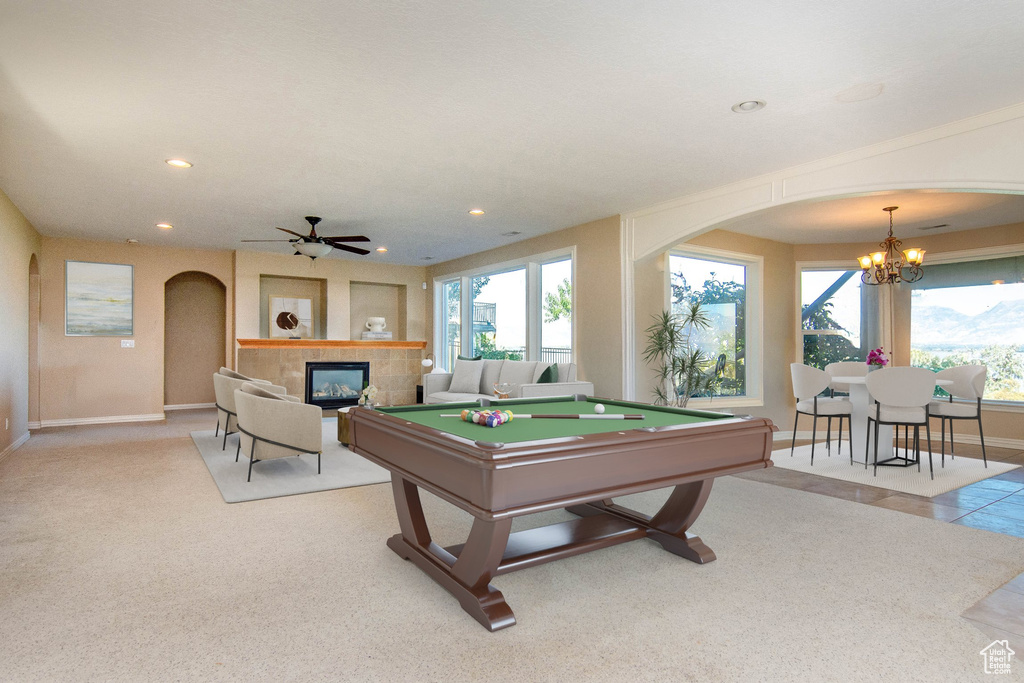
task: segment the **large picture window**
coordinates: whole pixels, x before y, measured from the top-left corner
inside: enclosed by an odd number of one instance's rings
[[[556,252],[466,273],[441,278],[436,281],[435,320],[435,348],[443,349],[441,366],[450,371],[459,355],[496,359],[537,360],[552,363],[573,361],[572,294],[573,263],[571,252]]]
[[[869,332],[867,324],[870,317],[863,314],[864,293],[859,270],[801,270],[801,325],[803,340],[803,363],[823,370],[827,364],[843,361],[865,361]]]
[[[760,259],[734,254],[680,251],[669,254],[669,284],[672,312],[677,314],[694,303],[699,303],[710,324],[708,329],[693,331],[697,346],[702,350],[711,370],[721,378],[717,394],[721,397],[760,397]]]
[[[955,263],[934,264],[928,267],[926,278],[914,284],[911,296],[911,361],[913,365],[938,370],[965,364],[984,364],[988,370],[984,399],[995,401],[1024,402],[1024,256]]]

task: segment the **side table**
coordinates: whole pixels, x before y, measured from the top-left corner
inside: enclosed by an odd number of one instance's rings
[[[350,422],[348,412],[352,406],[347,406],[338,408],[338,440],[343,446],[348,447],[349,445],[349,434]]]

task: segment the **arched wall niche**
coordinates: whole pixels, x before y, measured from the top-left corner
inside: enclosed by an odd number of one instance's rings
[[[214,403],[211,375],[227,363],[225,351],[226,345],[227,314],[226,285],[216,277],[203,271],[183,271],[164,281],[164,408],[195,407]]]

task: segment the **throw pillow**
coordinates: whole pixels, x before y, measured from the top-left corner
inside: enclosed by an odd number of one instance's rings
[[[556,364],[553,364],[543,371],[537,381],[539,383],[554,383],[558,382],[558,368]]]
[[[521,391],[521,385],[533,383],[535,375],[535,371],[538,364],[533,361],[518,361],[506,360],[502,365],[498,381],[500,383],[508,383],[514,385],[512,392],[512,397],[517,398],[522,396]]]
[[[482,355],[471,356],[457,355],[457,360],[478,361],[482,359]]]
[[[480,379],[484,363],[481,361],[457,360],[453,372],[452,379],[449,389],[451,393],[465,393],[480,394]]]
[[[246,393],[263,398],[278,400],[285,400],[289,397],[284,396],[268,391],[253,383],[249,382],[243,386]]]

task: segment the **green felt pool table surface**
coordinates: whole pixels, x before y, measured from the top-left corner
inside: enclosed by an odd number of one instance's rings
[[[556,397],[545,399],[524,399],[494,400],[490,408],[482,408],[476,403],[454,403],[380,408],[381,412],[405,419],[410,422],[475,441],[513,443],[563,437],[625,431],[639,428],[691,424],[724,419],[733,419],[733,415],[712,412],[657,406],[647,404],[594,398],[583,400]],[[510,410],[514,417],[517,413],[536,414],[595,414],[594,406],[600,403],[605,406],[605,414],[643,414],[643,420],[597,419],[515,419],[496,427],[487,427],[465,421],[458,417],[441,417],[441,415],[459,414],[463,409],[480,410]]]

